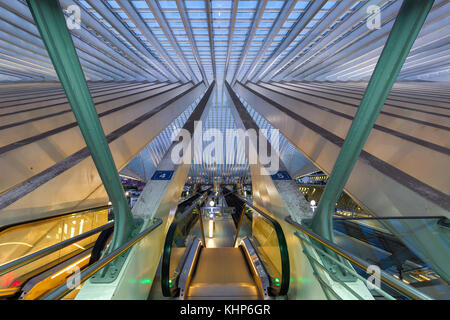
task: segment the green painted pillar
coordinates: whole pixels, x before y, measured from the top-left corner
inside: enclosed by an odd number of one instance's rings
[[[66,21],[58,0],[27,0],[31,12],[67,97],[86,143],[114,209],[115,223],[113,240],[110,246],[112,250],[126,242],[131,234],[134,224],[133,218],[122,187],[118,173],[107,142],[86,82],[70,33],[66,25]]]
[[[324,191],[312,222],[312,228],[315,232],[329,240],[333,240],[332,216],[334,212],[335,205],[339,198],[373,126],[412,46],[435,0],[404,0],[383,50],[372,75],[358,110],[347,135]]]

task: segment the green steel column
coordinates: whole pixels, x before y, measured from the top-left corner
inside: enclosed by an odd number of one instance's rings
[[[58,0],[27,0],[29,7],[60,81],[63,87],[86,143],[114,209],[115,220],[114,235],[110,248],[114,249],[126,242],[131,234],[134,225],[133,218],[122,187],[118,173],[93,102],[70,34],[66,25],[66,21]]]
[[[324,191],[312,222],[312,228],[315,232],[329,240],[333,240],[332,221],[335,205],[338,200],[356,162],[375,122],[413,44],[435,0],[404,0],[383,50],[372,75],[358,110],[347,135]]]

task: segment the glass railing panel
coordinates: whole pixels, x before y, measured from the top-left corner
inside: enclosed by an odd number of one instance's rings
[[[97,212],[82,213],[78,213],[65,218],[63,221],[63,225],[62,240],[65,240],[81,234],[101,226],[108,222],[108,210],[101,210]],[[63,257],[71,253],[78,248],[78,249],[85,250],[87,246],[91,245],[97,240],[98,234],[91,236],[71,245],[64,249],[60,250],[60,256]]]
[[[265,264],[270,267],[272,275],[276,278],[281,279],[282,261],[280,251],[280,245],[278,240],[276,231],[271,223],[269,222],[262,216],[256,212],[253,211],[252,236],[253,243],[257,246],[256,248]]]
[[[289,285],[289,259],[286,242],[280,225],[274,219],[253,207],[243,199],[233,194],[229,194],[226,198],[228,205],[232,205],[236,208],[234,220],[236,222],[238,233],[236,245],[240,243],[242,239],[246,237],[250,239],[270,278],[272,283],[271,287],[273,295],[283,294]],[[242,210],[245,203],[244,212]]]
[[[422,218],[406,217],[382,218],[334,219],[335,241],[340,246],[351,253],[380,268],[395,277],[435,299],[450,299],[450,287],[448,282],[450,273],[448,267],[450,263],[450,231],[448,219],[439,217]]]
[[[98,209],[79,212],[22,224],[4,229],[0,232],[0,266],[9,262],[59,243],[65,240],[81,234],[98,227],[102,226],[108,222],[108,207],[103,207]],[[93,246],[99,234],[96,234],[82,240],[67,247],[47,255],[41,258],[0,276],[0,289],[19,287],[31,277]]]
[[[193,211],[180,218],[173,233],[173,236],[171,244],[170,267],[170,279],[176,278],[175,273],[186,250],[186,247],[189,245],[190,241],[194,235],[191,232],[193,228],[198,229],[198,215],[197,210],[193,210]]]
[[[272,221],[268,220],[267,218],[251,208],[247,208],[243,218],[239,235],[238,244],[243,237],[248,237],[251,241],[269,276],[272,282],[272,286],[273,294],[278,294],[280,289],[283,276],[283,258],[280,249],[279,235]]]
[[[76,299],[81,290],[86,282],[94,277],[101,276],[102,270],[109,267],[111,263],[114,263],[115,259],[123,255],[126,251],[131,251],[133,247],[149,236],[152,231],[161,226],[163,219],[155,218],[149,226],[116,249],[108,253],[100,259],[87,266],[86,268],[82,269],[78,279],[79,283],[79,286],[73,286],[73,281],[66,281],[58,286],[53,288],[37,299],[46,300],[71,300]],[[108,278],[105,283],[110,280]]]
[[[167,233],[163,252],[161,272],[161,281],[162,291],[164,296],[174,296],[176,293],[178,275],[188,249],[194,237],[202,238],[201,228],[199,222],[199,213],[196,204],[201,197],[201,194],[197,194],[179,204],[173,221]]]

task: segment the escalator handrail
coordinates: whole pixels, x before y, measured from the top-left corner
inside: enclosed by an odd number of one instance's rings
[[[161,269],[161,283],[162,291],[165,296],[171,296],[170,291],[172,290],[168,287],[170,275],[170,260],[172,249],[172,244],[175,232],[178,226],[178,223],[184,219],[188,215],[205,200],[206,197],[209,192],[209,188],[192,204],[186,209],[183,212],[176,220],[172,222],[169,228],[165,239],[162,258]]]
[[[440,219],[447,218],[444,216],[383,216],[377,217],[379,216],[375,217],[333,217],[334,220],[356,220],[354,221],[363,220],[421,220],[430,219],[428,220],[436,219]]]
[[[178,207],[179,206],[185,203],[186,202],[190,201],[192,199],[196,196],[198,195],[202,195],[204,192],[197,191],[195,192],[188,197],[189,198],[184,199],[178,203]]]
[[[356,265],[360,268],[365,271],[370,267],[370,264],[363,260],[357,257],[324,238],[312,231],[308,228],[295,222],[292,218],[286,217],[286,221],[295,227],[300,231],[308,236],[344,258],[345,259]],[[380,280],[389,286],[396,290],[400,292],[409,298],[415,300],[431,300],[433,299],[412,287],[405,284],[384,271],[380,269]]]
[[[14,260],[0,266],[0,276],[19,268],[48,255],[64,248],[86,238],[103,231],[114,227],[114,220],[101,226],[91,230],[58,243],[30,254]]]
[[[241,201],[244,203],[242,214],[245,214],[245,206],[255,211],[271,224],[274,229],[276,233],[280,251],[281,263],[281,279],[279,295],[286,295],[288,291],[289,287],[290,279],[290,266],[289,255],[287,247],[287,243],[281,226],[275,219],[263,212],[235,193],[233,195],[237,197]],[[236,231],[239,232],[239,230]]]
[[[149,227],[131,239],[121,246],[105,256],[82,271],[79,276],[80,284],[88,279],[97,272],[103,268],[137,243],[150,233],[152,231],[162,224],[163,220],[159,218],[154,218],[154,223]],[[38,299],[45,300],[55,300],[59,299],[63,297],[75,289],[71,287],[69,288],[66,283],[65,283],[49,293]]]
[[[105,205],[83,209],[78,209],[61,213],[57,214],[57,215],[45,217],[37,219],[15,223],[7,225],[1,226],[0,229],[0,233],[2,233],[8,229],[22,225],[26,225],[26,224],[49,220],[62,217],[68,215],[85,212],[89,213],[93,211],[98,211],[112,208],[112,205],[107,204],[109,205]]]

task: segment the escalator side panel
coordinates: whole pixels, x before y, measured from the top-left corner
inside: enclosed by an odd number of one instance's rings
[[[180,290],[180,299],[184,299],[185,296],[191,283],[194,272],[195,272],[196,266],[199,260],[203,250],[200,240],[196,238],[193,243],[187,256],[178,281],[178,286]]]

